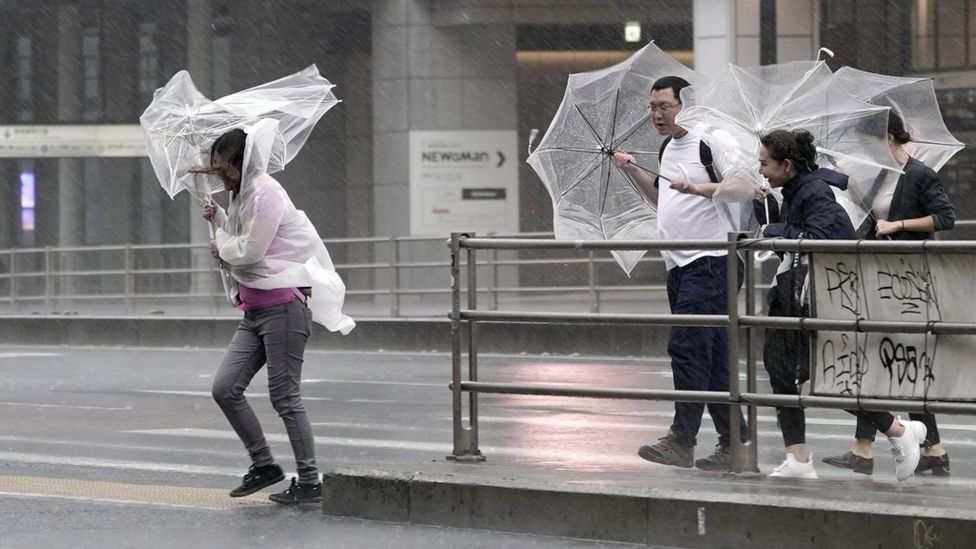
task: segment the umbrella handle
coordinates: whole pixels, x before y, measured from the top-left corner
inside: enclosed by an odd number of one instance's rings
[[[230,274],[224,266],[223,262],[219,257],[215,258],[220,272],[219,271],[220,278],[226,299],[230,305],[236,307],[239,303],[235,296],[236,292],[232,288],[229,280],[230,278]],[[215,226],[212,217],[208,224],[210,240],[214,240],[216,235],[215,232]],[[208,204],[211,198],[208,194],[207,199]]]
[[[681,164],[677,164],[677,167],[681,174],[683,179],[682,183],[683,183],[682,187],[679,192],[683,192],[687,189],[689,182],[689,177],[687,172],[685,166]]]

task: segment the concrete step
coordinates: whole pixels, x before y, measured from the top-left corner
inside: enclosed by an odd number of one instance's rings
[[[970,547],[976,526],[976,504],[971,496],[973,488],[915,478],[905,482],[840,477],[815,480],[775,479],[752,474],[721,474],[648,465],[647,472],[628,470],[568,470],[521,464],[464,464],[438,461],[410,464],[379,464],[337,468],[325,474],[323,510],[326,514],[422,524],[540,534],[701,549],[865,547]]]

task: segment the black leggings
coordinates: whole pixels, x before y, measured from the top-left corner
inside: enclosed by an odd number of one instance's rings
[[[797,330],[767,329],[765,333],[764,356],[764,365],[769,376],[772,389],[775,394],[799,395],[799,386],[809,379],[810,333]],[[807,317],[807,307],[798,304],[799,289],[806,274],[807,266],[799,265],[775,277],[776,285],[771,288],[768,296],[769,316]],[[785,447],[805,443],[805,410],[798,407],[776,407],[777,419],[783,435]],[[888,432],[894,420],[894,416],[887,412],[855,411],[847,410],[877,431]]]

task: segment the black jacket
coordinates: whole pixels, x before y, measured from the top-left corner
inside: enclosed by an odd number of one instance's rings
[[[921,162],[910,157],[897,183],[889,209],[888,221],[897,221],[923,217],[930,215],[933,219],[935,232],[953,228],[956,218],[954,209],[936,172]],[[934,233],[899,231],[890,235],[892,240],[922,240],[934,238]],[[869,220],[866,235],[866,239],[876,239],[876,223],[872,216]]]
[[[782,211],[777,207],[775,200],[768,200],[771,221],[766,227],[762,235],[769,237],[824,239],[856,239],[856,234],[848,214],[836,201],[830,186],[835,186],[843,190],[847,187],[847,176],[826,168],[819,169],[796,176],[785,184],[782,189],[784,199]],[[765,219],[765,208],[761,201],[756,201],[754,207],[757,219]]]

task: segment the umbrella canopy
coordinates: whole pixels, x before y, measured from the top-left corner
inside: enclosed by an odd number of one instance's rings
[[[723,73],[695,91],[694,105],[684,108],[675,121],[688,129],[704,125],[703,138],[717,154],[727,156],[726,163],[734,173],[725,175],[712,199],[737,203],[749,199],[754,189],[765,184],[758,172],[758,155],[761,136],[776,129],[804,129],[813,134],[818,151],[818,164],[846,173],[849,178],[848,191],[833,190],[856,227],[867,217],[869,210],[862,202],[870,191],[896,184],[900,170],[886,145],[887,107],[869,104],[849,92],[841,86],[823,61],[799,61],[790,63],[749,67],[729,65]],[[716,135],[730,136],[721,147],[709,141]]]
[[[651,42],[625,60],[608,68],[570,75],[564,97],[557,112],[539,145],[527,160],[539,176],[552,198],[554,232],[557,239],[590,240],[656,239],[656,213],[641,191],[626,173],[615,167],[612,157],[614,149],[625,150],[634,156],[638,164],[654,171],[658,168],[658,152],[663,139],[649,123],[648,99],[651,85],[659,78],[671,75],[682,77],[693,85],[704,83],[704,77],[682,65]],[[628,276],[645,252],[641,251],[614,252],[613,256]]]
[[[296,73],[213,101],[199,93],[187,71],[180,71],[164,86],[156,90],[152,101],[140,118],[151,163],[162,187],[172,198],[185,189],[200,200],[224,188],[217,179],[200,174],[190,173],[192,169],[210,165],[209,148],[216,138],[231,129],[242,128],[249,132],[249,141],[255,144],[254,150],[267,152],[245,163],[246,168],[273,173],[280,171],[292,160],[304,144],[315,125],[324,113],[339,102],[331,91],[334,86],[320,74],[314,64]]]
[[[939,106],[932,78],[898,77],[872,73],[844,66],[834,76],[847,91],[872,104],[889,107],[901,117],[913,139],[907,146],[911,155],[937,172],[965,145],[953,137],[945,125]]]

